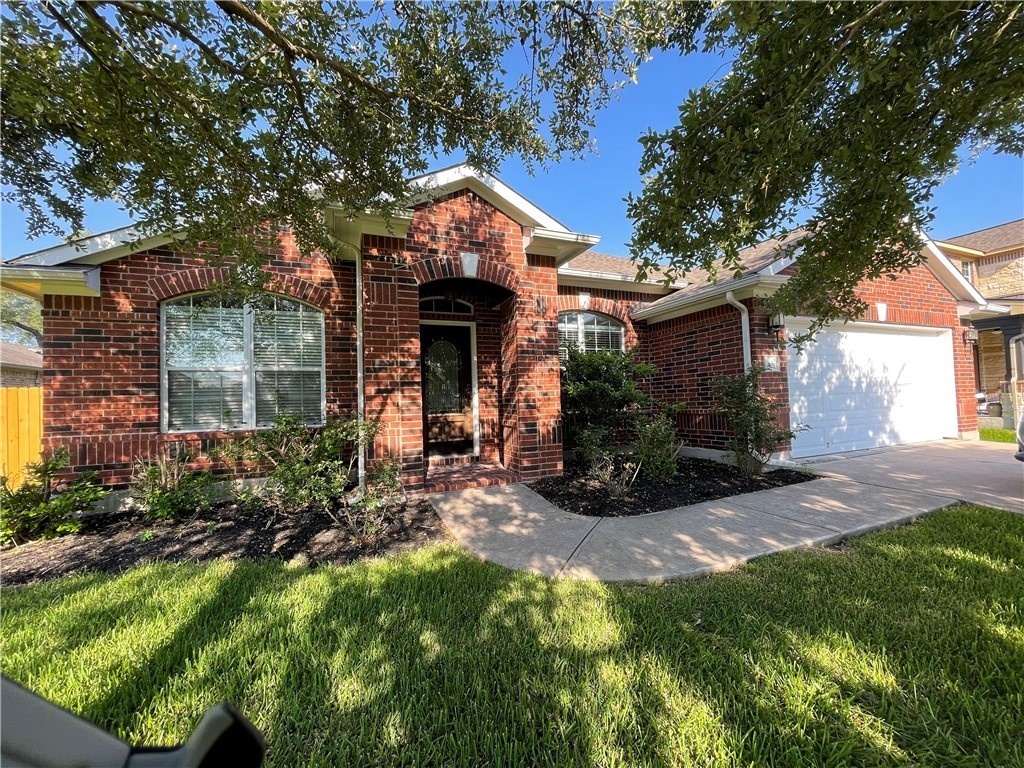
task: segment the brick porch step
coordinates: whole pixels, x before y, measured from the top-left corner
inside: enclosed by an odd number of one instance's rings
[[[425,484],[421,493],[426,494],[511,484],[520,482],[517,474],[506,469],[498,463],[488,462],[477,462],[468,464],[457,464],[428,466]]]

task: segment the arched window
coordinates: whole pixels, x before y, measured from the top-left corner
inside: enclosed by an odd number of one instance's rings
[[[441,296],[432,296],[420,299],[420,310],[423,312],[472,315],[474,311],[472,303],[459,299],[452,299]]]
[[[208,294],[195,294],[163,303],[161,310],[162,386],[162,428],[167,432],[269,427],[280,415],[296,416],[309,425],[323,425],[325,417],[324,313],[299,302],[274,295],[254,307],[233,298]]]
[[[624,352],[624,328],[623,324],[609,317],[589,312],[565,312],[559,314],[559,355],[564,359],[568,347],[573,346],[584,352],[605,351]]]

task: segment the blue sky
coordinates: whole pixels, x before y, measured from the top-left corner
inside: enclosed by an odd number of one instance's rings
[[[623,199],[628,192],[641,189],[637,170],[642,150],[637,140],[649,127],[660,131],[677,123],[678,108],[688,91],[722,75],[729,68],[726,60],[718,56],[662,54],[641,68],[638,84],[623,89],[619,99],[597,116],[596,139],[599,153],[573,161],[565,161],[531,177],[515,157],[506,161],[500,172],[502,179],[572,229],[601,236],[600,251],[627,256],[625,245],[631,233]],[[1024,159],[984,153],[972,164],[965,164],[939,188],[932,202],[938,213],[930,234],[938,240],[1024,217]],[[2,254],[4,259],[58,243],[54,237],[30,241],[25,236],[24,219],[15,206],[3,203],[0,221],[2,232]],[[95,233],[128,224],[128,217],[111,203],[97,203],[90,207],[86,227]]]

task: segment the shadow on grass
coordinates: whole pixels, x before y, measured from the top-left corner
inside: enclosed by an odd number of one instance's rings
[[[82,713],[130,738],[166,744],[183,738],[205,707],[221,699],[233,700],[267,735],[271,765],[318,764],[532,764],[565,765],[764,764],[779,765],[1020,764],[1024,755],[1016,737],[1024,728],[1024,619],[1021,615],[1024,520],[999,513],[949,510],[910,527],[859,540],[847,552],[815,551],[777,556],[704,582],[641,588],[551,581],[482,564],[444,546],[354,567],[308,570],[267,563],[196,567],[155,565],[113,580],[92,580],[66,595],[66,618],[58,667],[31,651],[32,624],[60,621],[42,595],[52,585],[17,592],[5,606],[3,651],[14,679],[46,679],[59,691],[60,674],[100,693],[67,692],[68,700],[87,700]],[[118,608],[138,617],[136,626],[87,602],[90,590],[97,599],[122,595]],[[107,665],[89,676],[97,657]]]

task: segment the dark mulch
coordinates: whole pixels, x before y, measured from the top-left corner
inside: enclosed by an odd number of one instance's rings
[[[813,475],[800,471],[781,469],[771,471],[752,479],[743,478],[734,467],[714,461],[691,458],[682,458],[678,461],[679,473],[673,480],[667,482],[639,478],[625,499],[612,499],[603,485],[578,468],[568,467],[562,476],[544,478],[529,484],[532,489],[546,499],[562,509],[582,515],[604,517],[621,517],[639,515],[757,491],[799,483],[814,479]]]
[[[312,566],[322,563],[346,563],[362,558],[394,553],[452,539],[428,501],[418,500],[391,507],[382,530],[370,540],[359,540],[350,536],[332,519],[324,513],[277,514],[265,509],[249,510],[226,504],[204,515],[183,521],[147,521],[140,513],[128,512],[96,515],[86,518],[80,534],[5,549],[2,554],[2,582],[4,586],[29,584],[87,571],[117,573],[144,562],[155,560],[200,562],[221,558],[276,558],[288,561],[295,559]]]

